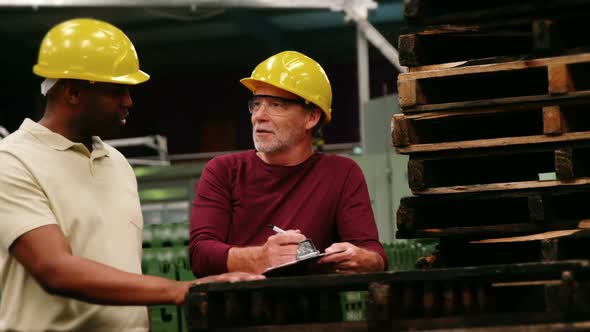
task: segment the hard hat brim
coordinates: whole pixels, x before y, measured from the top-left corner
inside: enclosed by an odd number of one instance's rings
[[[33,72],[37,75],[45,78],[58,79],[75,79],[92,81],[109,83],[133,85],[140,84],[150,79],[150,75],[140,70],[134,73],[126,75],[114,77],[102,77],[89,73],[72,73],[52,72],[39,65],[35,65],[33,68]]]
[[[240,84],[241,83],[247,88],[254,93],[256,89],[256,85],[255,87],[256,82],[261,82],[259,81],[248,77],[240,80]],[[270,85],[272,85],[271,83]]]

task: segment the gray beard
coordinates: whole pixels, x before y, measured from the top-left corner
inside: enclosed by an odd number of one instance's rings
[[[271,141],[270,143],[264,144],[263,144],[259,142],[254,138],[253,140],[256,151],[266,153],[270,153],[279,152],[285,150],[285,145],[280,142],[276,140]]]

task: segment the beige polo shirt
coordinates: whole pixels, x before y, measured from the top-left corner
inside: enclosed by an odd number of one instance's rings
[[[8,248],[21,235],[40,226],[51,224],[59,225],[70,245],[74,255],[87,258],[131,273],[141,273],[141,250],[143,221],[138,197],[136,180],[132,169],[122,154],[95,137],[93,141],[93,151],[89,152],[83,144],[74,143],[27,118],[17,131],[0,142],[0,288],[2,292],[0,307],[0,331],[82,331],[86,332],[103,331],[147,331],[148,321],[146,308],[138,306],[107,306],[91,304],[46,293],[18,261],[9,255]]]

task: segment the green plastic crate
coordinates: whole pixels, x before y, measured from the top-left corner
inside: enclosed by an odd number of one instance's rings
[[[344,321],[359,321],[366,320],[366,314],[368,291],[352,291],[350,292],[344,292],[340,293],[340,299],[342,311],[342,317]]]
[[[181,318],[179,314],[180,310],[176,306],[172,305],[157,305],[155,306],[149,306],[151,331],[154,332],[175,332],[181,330]]]

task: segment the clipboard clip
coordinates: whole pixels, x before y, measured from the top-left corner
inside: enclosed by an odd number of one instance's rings
[[[296,259],[297,261],[302,260],[320,255],[320,253],[317,249],[313,243],[311,239],[305,239],[299,243],[296,254]]]

